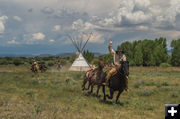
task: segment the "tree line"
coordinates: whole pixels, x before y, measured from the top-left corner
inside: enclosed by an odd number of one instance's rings
[[[180,39],[176,40],[174,40],[171,42],[172,52],[169,54],[167,51],[167,43],[166,38],[162,38],[161,36],[161,38],[153,40],[149,40],[147,39],[138,41],[130,42],[125,42],[120,45],[119,45],[117,49],[121,50],[120,49],[125,51],[125,54],[131,66],[161,66],[165,65],[180,66]]]

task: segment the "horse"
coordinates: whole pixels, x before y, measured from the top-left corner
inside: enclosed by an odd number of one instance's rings
[[[91,80],[90,79],[95,71],[92,69],[90,70],[89,70],[85,73],[83,82],[82,86],[82,90],[89,90],[90,86],[91,81],[90,83]],[[87,82],[89,82],[88,87],[87,89],[85,86]]]
[[[39,67],[39,71],[40,69],[41,73],[45,72],[47,70],[47,66],[46,68],[45,64],[40,64]]]
[[[117,73],[111,76],[109,80],[109,86],[110,96],[108,95],[106,95],[105,90],[105,85],[103,85],[103,90],[102,88],[104,96],[104,101],[106,101],[106,97],[108,97],[108,99],[113,99],[113,97],[114,91],[118,91],[118,93],[116,97],[116,102],[117,104],[120,95],[127,87],[127,76],[129,76],[129,62],[127,61],[123,61],[122,60],[121,65],[117,70]],[[107,72],[104,72],[102,79],[102,83],[103,83],[107,80],[106,79]]]
[[[97,85],[97,91],[96,95],[98,96],[99,91],[101,84],[102,80],[101,82],[102,77],[101,79],[103,73],[104,63],[103,61],[99,61],[98,63],[98,67],[96,69],[92,70],[89,71],[85,73],[84,79],[82,87],[82,91],[83,90],[89,90],[90,86],[91,87],[91,91],[88,93],[92,93],[93,91],[94,86]],[[89,83],[88,88],[86,89],[85,86],[88,81]]]

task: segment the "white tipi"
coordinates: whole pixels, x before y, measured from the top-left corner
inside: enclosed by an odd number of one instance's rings
[[[78,56],[73,63],[69,70],[72,71],[86,71],[90,68],[88,64],[82,54],[83,53],[79,53]]]
[[[84,48],[89,40],[92,34],[93,33],[91,33],[83,46],[82,48],[82,41],[80,42],[76,41],[71,37],[69,36],[71,35],[68,35],[76,49],[78,50],[77,56],[75,60],[69,69],[69,71],[85,71],[89,70],[90,66],[85,59],[82,54],[82,52]],[[79,47],[78,45],[79,43]]]

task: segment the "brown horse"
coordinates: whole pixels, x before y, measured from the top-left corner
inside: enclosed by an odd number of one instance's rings
[[[91,69],[92,70],[89,70],[85,73],[83,82],[82,86],[82,90],[89,90],[90,86],[90,82],[91,83],[90,81],[92,80],[90,80],[91,78],[94,74],[92,73],[95,73],[95,70]],[[88,83],[87,82],[89,83],[88,86],[88,88],[87,88],[84,86]]]
[[[98,67],[94,70],[93,71],[91,70],[87,72],[86,73],[84,77],[83,85],[82,86],[82,90],[88,90],[89,90],[90,86],[91,87],[91,91],[88,93],[92,93],[93,91],[94,86],[97,85],[97,97],[98,95],[102,80],[101,82],[102,77],[101,79],[101,77],[103,73],[104,63],[103,61],[99,61],[98,63]],[[86,89],[85,86],[88,81],[89,83],[88,88]]]

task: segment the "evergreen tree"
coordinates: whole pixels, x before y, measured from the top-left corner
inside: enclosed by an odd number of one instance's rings
[[[91,63],[94,58],[94,54],[93,53],[88,51],[89,50],[85,50],[83,53],[84,58],[90,63]]]

